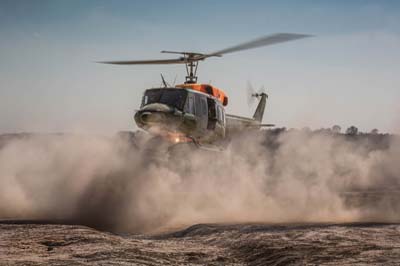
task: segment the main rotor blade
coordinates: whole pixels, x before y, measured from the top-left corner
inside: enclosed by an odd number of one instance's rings
[[[126,65],[147,64],[184,64],[188,62],[186,58],[180,57],[182,58],[173,59],[169,59],[151,60],[137,60],[131,61],[133,60],[123,61],[106,61],[96,62],[99,63],[109,64]]]
[[[175,53],[182,54],[185,56],[174,59],[145,60],[138,60],[116,61],[108,61],[96,62],[99,63],[109,64],[126,65],[153,64],[186,64],[190,62],[198,61],[203,60],[209,57],[219,57],[225,54],[239,51],[244,50],[251,49],[283,42],[309,37],[313,35],[298,34],[286,33],[278,33],[271,35],[265,36],[254,40],[211,53],[207,54],[188,52],[162,51],[162,53]]]
[[[161,53],[177,54],[179,54],[191,56],[203,56],[206,54],[196,52],[176,51],[172,51],[162,50]]]
[[[247,42],[234,46],[217,51],[209,54],[206,54],[205,57],[216,56],[220,56],[224,54],[240,51],[250,49],[261,47],[294,40],[313,36],[311,35],[300,34],[284,33],[278,33],[266,36]]]

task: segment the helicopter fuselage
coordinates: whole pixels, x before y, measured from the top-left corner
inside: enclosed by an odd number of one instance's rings
[[[194,89],[190,86],[184,87],[180,85],[176,87],[147,89],[144,93],[142,100],[141,107],[136,113],[134,118],[138,127],[155,134],[160,135],[173,142],[186,142],[193,141],[201,143],[210,143],[224,138],[226,125],[224,107],[220,100],[228,97],[223,96],[219,99],[209,94]]]

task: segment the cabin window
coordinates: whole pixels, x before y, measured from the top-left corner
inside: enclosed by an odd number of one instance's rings
[[[206,116],[207,114],[207,103],[205,97],[205,96],[197,94],[195,96],[195,107],[196,115],[201,116]]]
[[[196,112],[195,114],[199,116],[201,116],[201,96],[199,95],[195,95],[195,108]]]
[[[185,112],[193,114],[195,114],[195,104],[194,97],[193,95],[189,95],[187,98],[185,109]]]
[[[217,119],[217,114],[216,105],[213,99],[209,98],[207,98],[208,106],[208,114],[209,118],[213,119]]]
[[[215,126],[218,118],[217,111],[217,107],[215,102],[216,101],[211,98],[207,98],[208,108],[208,120],[207,129],[211,130],[215,129]]]
[[[203,115],[207,115],[207,103],[206,99],[202,97],[201,100],[201,114]]]

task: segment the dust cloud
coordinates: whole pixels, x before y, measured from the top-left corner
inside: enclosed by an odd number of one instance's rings
[[[183,146],[167,153],[161,152],[162,148],[145,137],[120,136],[111,138],[89,135],[61,135],[38,134],[21,137],[11,137],[0,144],[0,219],[31,219],[64,220],[89,225],[102,229],[123,232],[151,232],[167,228],[175,228],[200,223],[226,223],[249,222],[281,223],[302,222],[396,221],[400,218],[397,191],[400,178],[400,142],[395,138],[390,138],[385,147],[374,147],[368,139],[354,140],[341,134],[317,134],[302,130],[295,130],[276,134],[266,131],[254,132],[235,137],[224,152],[196,150]],[[151,150],[157,145],[158,152]]]

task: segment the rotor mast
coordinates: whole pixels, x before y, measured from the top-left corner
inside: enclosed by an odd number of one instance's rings
[[[187,77],[186,75],[185,80],[185,84],[189,84],[198,82],[197,81],[196,71],[197,72],[198,61],[191,61],[186,64]]]
[[[185,66],[187,75],[185,78],[185,84],[192,84],[197,83],[197,73],[198,65],[200,60],[204,60],[208,55],[200,53],[192,52],[188,52],[168,51],[161,51],[161,53],[177,54],[181,54],[182,56],[180,59],[183,64],[184,62]]]
[[[185,84],[190,84],[197,83],[197,70],[199,62],[200,61],[194,61],[190,60],[192,61],[187,62],[185,66],[186,66],[186,69],[187,75],[185,78]]]

